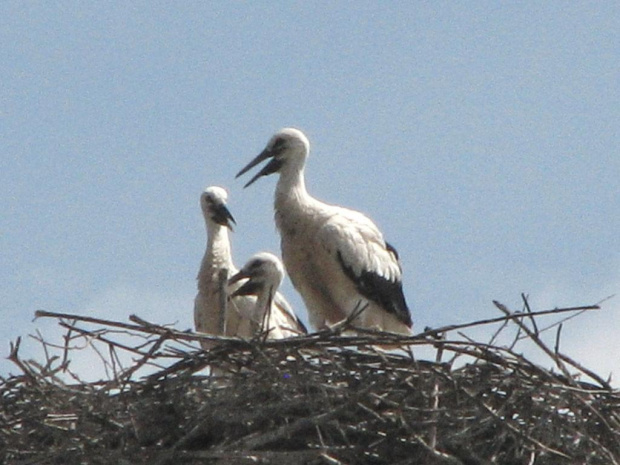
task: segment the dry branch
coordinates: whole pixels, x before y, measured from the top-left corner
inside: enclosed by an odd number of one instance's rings
[[[317,333],[275,342],[259,337],[250,341],[180,331],[131,316],[132,324],[78,315],[37,311],[37,317],[55,318],[66,332],[62,343],[56,345],[37,336],[45,351],[45,363],[20,358],[20,338],[12,345],[9,357],[22,374],[0,380],[0,461],[7,463],[179,463],[194,464],[217,463],[397,464],[401,463],[456,464],[508,463],[523,464],[620,464],[620,394],[599,376],[560,352],[558,336],[551,348],[541,339],[546,327],[540,321],[544,316],[557,318],[599,308],[596,305],[534,312],[523,295],[525,312],[514,312],[497,303],[504,316],[430,330],[412,337],[367,331],[343,337],[352,320]],[[87,351],[98,356],[92,358],[110,372],[110,379],[83,383],[71,369],[72,358]],[[555,364],[560,372],[544,369],[516,352],[516,344],[527,340],[541,349]],[[475,341],[461,330],[494,323],[500,326],[487,343]],[[414,355],[420,346],[435,348],[435,361],[417,360]],[[500,333],[513,327],[517,334],[507,346],[497,345]],[[215,343],[207,352],[197,346],[202,339]],[[386,352],[377,347],[400,345],[400,351]],[[209,375],[210,366],[225,375]]]

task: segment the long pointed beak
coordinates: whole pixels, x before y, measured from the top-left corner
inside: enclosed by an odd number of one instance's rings
[[[244,283],[230,295],[231,298],[242,295],[256,295],[260,289],[260,284],[250,279]],[[228,284],[230,285],[235,283],[242,279],[251,277],[242,270],[241,271],[228,280]]]
[[[256,295],[260,289],[260,284],[253,281],[249,280],[240,287],[234,292],[231,295],[231,297],[234,297],[242,295]]]
[[[247,270],[241,269],[236,274],[229,278],[228,283],[229,286],[234,284],[238,282],[243,279],[250,278],[251,276],[250,274],[245,271]]]
[[[266,148],[248,164],[242,169],[238,172],[235,178],[237,178],[244,174],[252,168],[261,162],[273,156],[273,154]]]
[[[258,164],[267,159],[272,158],[272,160],[266,165],[254,176],[244,185],[244,188],[248,187],[261,177],[269,175],[278,171],[282,165],[282,161],[277,159],[278,158],[273,158],[275,154],[269,149],[265,149],[236,175],[236,179],[237,178],[245,173]]]
[[[217,223],[223,226],[228,227],[232,232],[233,228],[232,224],[236,225],[236,221],[229,210],[225,204],[221,204],[213,209],[214,214],[212,219]]]

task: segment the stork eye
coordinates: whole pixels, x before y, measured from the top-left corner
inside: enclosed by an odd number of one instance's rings
[[[286,144],[286,140],[283,138],[277,138],[274,142],[273,146],[272,147],[272,151],[278,151],[282,150],[285,146]]]

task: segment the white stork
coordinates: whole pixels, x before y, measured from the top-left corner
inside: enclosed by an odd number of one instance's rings
[[[195,299],[194,310],[194,323],[197,331],[217,335],[235,336],[248,339],[254,336],[254,329],[250,318],[256,306],[256,296],[240,295],[228,298],[242,283],[228,287],[227,280],[238,272],[232,261],[231,248],[228,233],[235,221],[227,206],[227,191],[221,187],[213,186],[208,188],[201,194],[200,201],[207,232],[207,245],[197,278],[198,292]],[[274,312],[274,318],[285,318],[280,314],[291,312],[290,306],[280,293],[276,293],[275,300],[278,312]],[[205,350],[213,346],[204,340],[201,344]],[[222,280],[223,271],[225,275]]]
[[[297,129],[285,128],[275,134],[261,153],[237,174],[237,178],[264,160],[271,159],[244,187],[249,186],[259,178],[275,173],[280,174],[275,193],[275,221],[281,236],[282,259],[293,283],[305,302],[312,326],[321,329],[345,319],[362,306],[367,305],[354,322],[356,326],[405,334],[410,334],[412,326],[411,316],[402,291],[401,270],[396,250],[384,240],[383,235],[372,221],[360,212],[324,203],[312,197],[305,188],[304,169],[310,146],[307,137]]]
[[[222,295],[222,290],[226,291],[226,282],[229,277],[237,272],[232,261],[230,241],[228,235],[228,229],[232,229],[235,220],[226,205],[227,193],[225,189],[215,186],[207,188],[201,195],[200,202],[207,230],[207,245],[197,278],[198,292],[195,299],[194,310],[194,323],[197,331],[217,335],[237,336],[247,338],[252,336],[250,321],[243,317],[242,311],[250,312],[253,308],[255,299],[243,296],[238,298],[226,305],[227,295]],[[202,342],[203,348],[207,349],[211,347],[210,342]],[[226,274],[222,279],[221,272]],[[221,315],[225,309],[226,313]]]
[[[268,331],[267,335],[268,339],[280,339],[307,333],[306,328],[285,301],[275,302],[276,293],[284,277],[284,269],[280,260],[273,254],[266,252],[261,252],[251,257],[241,270],[229,279],[229,285],[233,285],[244,279],[247,280],[231,294],[231,299],[239,296],[256,295],[256,302],[251,318],[255,335],[259,331]],[[286,309],[281,305],[286,303]]]

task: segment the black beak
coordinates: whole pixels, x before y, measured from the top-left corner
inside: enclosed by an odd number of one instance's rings
[[[225,204],[221,204],[213,207],[213,214],[212,218],[216,223],[229,228],[232,232],[233,228],[232,225],[235,224],[236,226],[236,221]]]
[[[242,295],[256,295],[260,289],[260,284],[251,280],[249,280],[246,282],[230,295],[231,298]]]
[[[228,283],[228,285],[232,285],[243,279],[249,278],[252,276],[243,269],[240,269],[236,274],[229,278]]]
[[[255,281],[250,279],[246,282],[230,295],[230,297],[235,297],[241,295],[253,295],[257,294],[258,290],[260,289],[260,285]],[[247,271],[243,269],[239,271],[228,280],[228,286],[232,285],[243,279],[251,278],[252,274]]]
[[[245,173],[255,166],[268,158],[272,158],[272,160],[266,165],[248,182],[244,185],[244,189],[255,182],[258,178],[278,172],[282,165],[282,161],[276,158],[275,159],[276,152],[266,148],[237,174],[236,177],[237,178]]]

